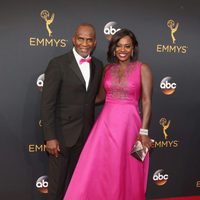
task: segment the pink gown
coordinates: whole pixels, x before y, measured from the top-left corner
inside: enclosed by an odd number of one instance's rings
[[[64,198],[64,200],[144,200],[145,196],[147,181],[149,159],[148,155],[142,163],[130,155],[130,151],[136,140],[141,125],[141,121],[138,104],[141,91],[141,63],[137,61],[129,64],[126,69],[124,76],[119,80],[117,73],[120,65],[114,64],[109,65],[106,71],[103,83],[106,93],[106,98],[104,106],[94,125],[82,152],[70,183]]]

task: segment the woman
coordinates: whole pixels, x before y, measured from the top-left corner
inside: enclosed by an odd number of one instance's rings
[[[148,66],[136,60],[136,56],[138,44],[134,35],[130,30],[124,29],[120,29],[112,38],[109,45],[107,56],[110,63],[105,69],[104,77],[102,82],[102,86],[97,101],[101,101],[105,96],[105,104],[93,128],[82,152],[78,163],[67,191],[64,200],[141,200],[145,199],[145,195],[147,182],[149,156],[147,155],[144,162],[139,161],[130,155],[130,151],[136,140],[140,140],[144,147],[151,148],[151,141],[148,135],[148,128],[151,112],[152,76]],[[138,105],[140,98],[142,103],[142,119],[140,113]]]

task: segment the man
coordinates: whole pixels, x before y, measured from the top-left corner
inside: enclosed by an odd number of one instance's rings
[[[50,61],[45,73],[45,78],[42,96],[42,103],[41,108],[44,136],[46,143],[46,149],[49,154],[49,168],[48,179],[49,183],[48,190],[48,200],[62,200],[65,192],[65,186],[68,185],[81,151],[93,124],[94,116],[94,111],[95,97],[98,91],[103,68],[102,62],[95,58],[90,56],[96,44],[96,33],[94,27],[89,24],[85,23],[78,26],[72,39],[74,47],[71,51],[64,55],[55,58]]]

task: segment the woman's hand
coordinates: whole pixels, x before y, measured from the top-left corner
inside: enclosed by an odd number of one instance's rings
[[[149,150],[151,148],[153,143],[154,143],[154,140],[150,139],[149,136],[145,135],[140,135],[140,133],[137,139],[140,140],[141,144],[142,142],[143,147],[147,147]]]

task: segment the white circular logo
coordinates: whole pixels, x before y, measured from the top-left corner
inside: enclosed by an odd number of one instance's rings
[[[160,169],[156,171],[153,176],[153,181],[154,181],[156,185],[160,186],[164,185],[167,181],[169,177],[169,175],[164,173],[164,170],[162,169]]]
[[[36,83],[40,91],[42,91],[42,89],[44,84],[45,74],[42,74],[38,77],[37,82],[38,83]]]
[[[109,22],[105,25],[104,29],[104,33],[107,39],[110,40],[111,40],[113,34],[114,35],[118,30],[119,32],[120,28],[117,28],[117,23],[113,21],[110,22]]]
[[[45,175],[46,176],[42,176],[38,178],[36,182],[36,186],[39,192],[44,193],[48,193],[48,177]]]
[[[166,77],[163,79],[162,80],[160,83],[160,87],[163,93],[167,95],[170,95],[174,93],[176,89],[177,86],[175,82],[172,81],[172,77],[168,77],[170,76]]]

